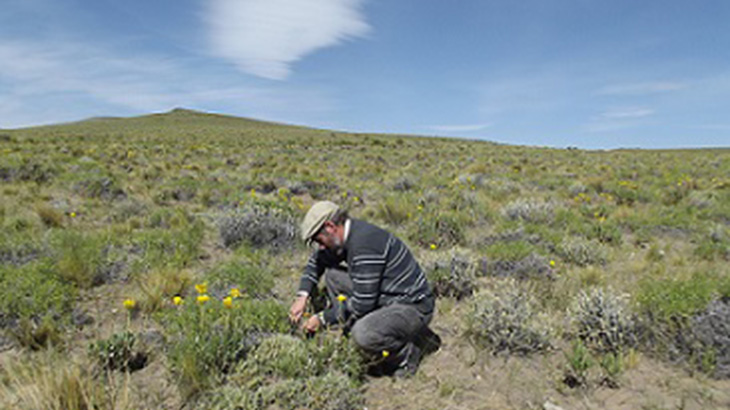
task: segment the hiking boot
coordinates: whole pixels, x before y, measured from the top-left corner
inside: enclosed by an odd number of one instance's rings
[[[439,350],[442,344],[442,341],[439,335],[434,332],[433,330],[426,326],[419,335],[415,342],[423,351],[423,354],[426,355],[433,353]]]
[[[408,343],[404,349],[403,356],[403,360],[399,363],[398,367],[393,374],[395,378],[411,378],[417,371],[423,356],[423,350],[414,343]]]

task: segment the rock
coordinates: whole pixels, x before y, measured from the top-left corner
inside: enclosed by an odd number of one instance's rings
[[[554,404],[553,405],[550,401],[546,401],[543,405],[543,410],[563,410],[563,408]]]

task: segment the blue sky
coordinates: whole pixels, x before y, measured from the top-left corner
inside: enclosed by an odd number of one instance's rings
[[[124,0],[0,0],[0,129],[78,120],[94,116],[125,116],[165,111],[180,107],[317,127],[366,132],[385,132],[477,138],[505,143],[560,147],[603,148],[631,147],[652,148],[730,146],[730,0],[456,0]]]

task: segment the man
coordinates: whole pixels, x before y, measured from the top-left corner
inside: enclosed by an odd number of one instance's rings
[[[416,371],[424,349],[437,348],[441,340],[427,327],[433,316],[435,299],[424,274],[411,253],[402,241],[383,229],[363,221],[351,218],[333,202],[324,201],[313,204],[301,224],[302,239],[308,244],[313,242],[318,245],[309,260],[300,281],[297,297],[290,310],[290,319],[297,324],[301,319],[309,299],[324,273],[330,307],[306,320],[304,327],[308,332],[315,332],[322,327],[338,324],[351,333],[356,344],[367,354],[380,358],[379,370],[394,371],[397,376],[410,376]]]

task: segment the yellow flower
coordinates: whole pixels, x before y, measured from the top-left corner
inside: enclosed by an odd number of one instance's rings
[[[339,294],[337,297],[337,299],[339,302],[343,302],[347,300],[347,296],[343,294]]]
[[[550,262],[549,263],[551,267],[555,267],[556,263],[554,260],[550,260]]]
[[[230,292],[230,296],[233,298],[237,298],[241,296],[241,293],[239,289],[237,288],[232,288]]]
[[[431,251],[432,250],[436,250],[437,249],[437,245],[432,243],[430,246]]]
[[[207,293],[207,283],[204,283],[200,284],[196,284],[195,287],[196,291],[200,294],[203,294]]]
[[[123,304],[126,309],[131,310],[135,308],[136,304],[136,302],[132,299],[127,299],[125,300],[124,300]]]
[[[223,298],[223,305],[227,308],[232,308],[233,304],[233,300],[231,296],[230,296]]]
[[[390,354],[388,350],[383,350],[382,352],[382,356],[383,358],[387,358]]]
[[[182,305],[183,303],[183,298],[179,296],[174,296],[172,300],[175,305],[178,306]]]
[[[76,212],[71,212],[70,215],[71,218],[75,218],[77,216]]]
[[[257,196],[256,195],[256,190],[252,188],[250,191],[250,195],[253,197]]]
[[[203,295],[199,295],[197,298],[197,302],[201,304],[203,304],[210,300],[210,298],[208,295],[204,294]]]

